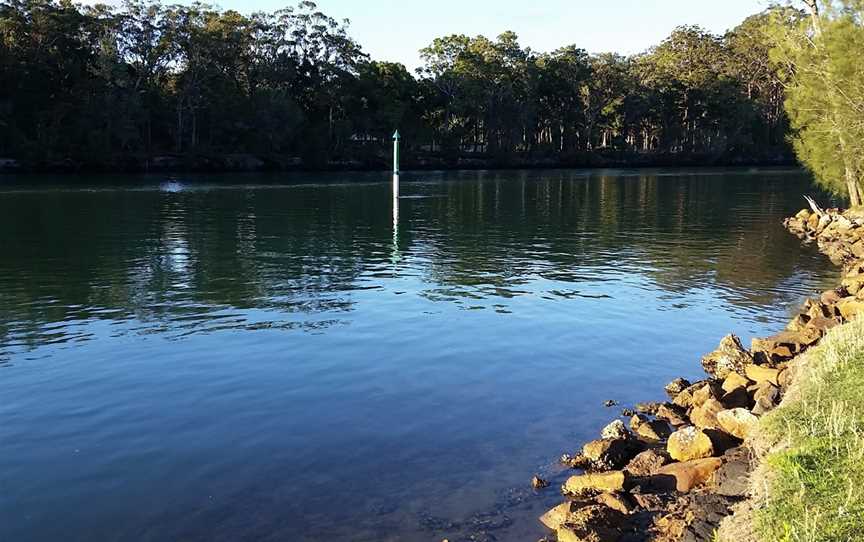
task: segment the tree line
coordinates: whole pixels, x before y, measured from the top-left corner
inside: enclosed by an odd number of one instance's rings
[[[421,51],[422,65],[413,75],[401,64],[372,60],[349,34],[348,21],[336,21],[308,1],[275,12],[246,15],[201,4],[166,6],[151,0],[127,0],[119,7],[77,5],[68,0],[0,0],[0,155],[38,164],[78,163],[117,167],[156,164],[161,157],[195,157],[199,165],[237,155],[250,155],[272,167],[385,166],[393,130],[398,127],[404,136],[407,160],[416,165],[464,165],[478,159],[482,165],[556,165],[773,162],[791,159],[790,118],[784,107],[801,62],[778,53],[778,42],[791,43],[808,19],[806,11],[777,5],[747,20],[721,37],[694,26],[679,27],[660,44],[638,55],[591,54],[574,44],[547,53],[522,46],[512,31],[494,38],[453,35],[438,38]],[[812,123],[793,111],[791,121],[799,133]],[[794,143],[800,154],[809,152],[806,145]],[[834,11],[818,17],[838,19]]]

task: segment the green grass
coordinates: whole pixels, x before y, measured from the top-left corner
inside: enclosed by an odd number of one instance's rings
[[[816,348],[803,356],[799,376],[782,406],[761,420],[758,447],[769,450],[754,478],[754,487],[761,496],[755,511],[755,532],[763,542],[837,542],[864,541],[864,320],[859,320],[836,329]]]

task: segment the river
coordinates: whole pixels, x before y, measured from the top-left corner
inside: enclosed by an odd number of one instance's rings
[[[806,174],[786,169],[404,172],[395,210],[388,175],[372,173],[182,176],[0,177],[0,539],[12,541],[234,540],[345,541],[535,540],[545,533],[535,517],[560,500],[554,487],[535,495],[528,485],[535,472],[561,483],[555,457],[575,450],[620,412],[602,403],[656,400],[664,383],[678,376],[699,378],[699,359],[731,331],[748,340],[777,332],[802,298],[834,284],[839,273],[828,261],[784,231],[779,221],[804,205],[800,194],[812,192]]]

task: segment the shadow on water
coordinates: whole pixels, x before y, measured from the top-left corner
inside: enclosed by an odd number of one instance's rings
[[[402,174],[400,198],[393,200],[387,175],[261,176],[183,179],[140,178],[0,186],[0,386],[3,392],[0,468],[6,474],[3,522],[12,539],[66,540],[433,540],[518,540],[543,534],[533,518],[555,499],[552,491],[536,497],[526,484],[536,470],[556,480],[566,475],[548,461],[590,436],[616,413],[600,408],[603,399],[642,400],[666,379],[699,369],[695,360],[729,330],[747,337],[775,331],[792,305],[835,280],[836,270],[781,229],[780,220],[799,207],[809,179],[793,170],[561,171]]]

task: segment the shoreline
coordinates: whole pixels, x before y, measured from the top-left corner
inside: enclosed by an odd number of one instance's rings
[[[664,387],[669,401],[644,403],[623,409],[621,416],[605,427],[598,439],[585,443],[579,454],[561,456],[561,464],[576,471],[560,488],[565,500],[539,518],[551,533],[545,541],[574,542],[700,542],[704,541],[757,542],[751,519],[757,491],[750,476],[759,468],[766,451],[755,444],[760,438],[762,417],[784,404],[788,391],[799,384],[795,379],[805,353],[813,350],[833,330],[843,328],[864,310],[864,212],[813,209],[784,220],[785,228],[806,243],[817,242],[820,251],[842,268],[842,283],[816,298],[807,300],[782,332],[768,338],[754,338],[747,350],[735,335],[724,336],[717,350],[703,356],[701,363],[707,378],[693,383],[679,377]],[[531,484],[540,492],[549,484],[536,476]]]
[[[256,173],[279,172],[371,172],[392,171],[388,156],[377,156],[373,158],[348,158],[313,164],[297,156],[277,155],[260,155],[247,153],[201,154],[166,154],[148,155],[120,155],[96,158],[24,159],[0,156],[0,174],[145,174],[168,173]],[[530,170],[569,169],[700,167],[801,167],[794,157],[782,153],[760,156],[730,156],[726,155],[649,153],[598,152],[569,156],[519,155],[505,159],[470,153],[450,157],[439,155],[422,156],[409,154],[403,157],[402,171],[471,170],[493,170],[526,169]]]

